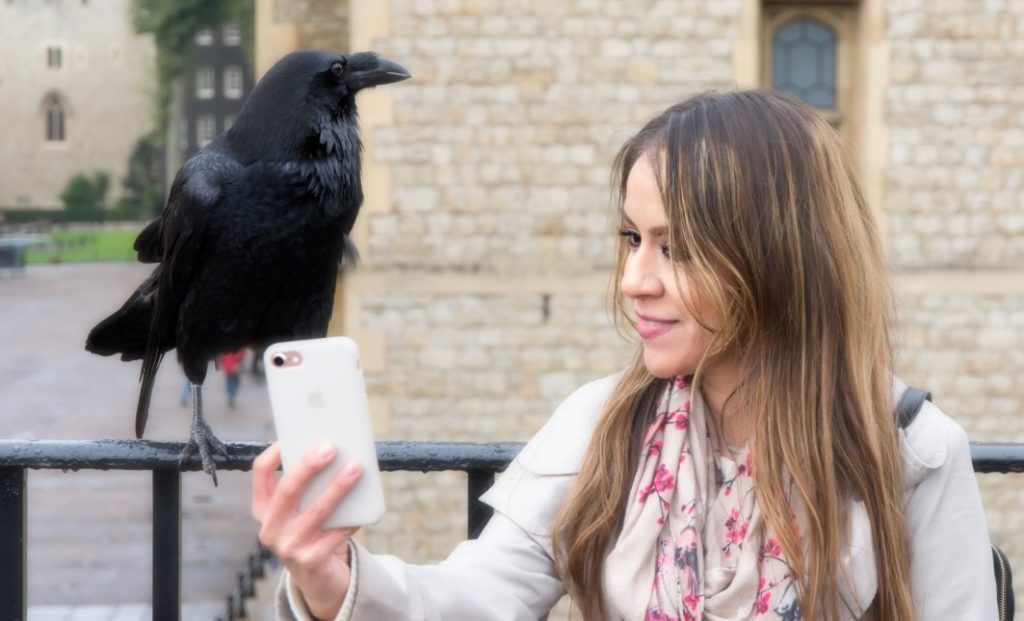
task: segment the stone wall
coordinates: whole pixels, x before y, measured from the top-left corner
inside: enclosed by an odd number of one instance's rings
[[[155,46],[151,35],[139,36],[132,27],[129,0],[94,2],[44,2],[32,0],[11,0],[0,3],[0,138],[0,207],[61,207],[59,195],[72,175],[105,172],[110,175],[109,203],[121,196],[123,176],[136,141],[152,129],[156,81]],[[66,101],[66,141],[46,142],[45,98],[54,92]],[[47,68],[47,47],[61,47],[61,68]]]
[[[415,79],[394,89],[394,126],[374,134],[375,159],[390,168],[395,196],[389,212],[371,218],[367,265],[375,269],[515,274],[521,279],[531,274],[571,275],[606,270],[610,257],[601,235],[608,230],[608,167],[618,146],[636,125],[678,99],[703,89],[729,86],[731,79],[731,31],[737,2],[661,2],[644,11],[628,10],[627,3],[518,1],[391,2],[391,34],[378,40],[378,48],[407,64]]]
[[[274,19],[279,22],[289,22],[295,24],[301,49],[318,49],[341,52],[349,52],[349,2],[336,0],[291,0],[283,2],[274,2]]]
[[[1020,68],[1024,53],[1024,20],[1019,2],[987,2],[983,11],[971,0],[932,2],[906,0],[888,3],[891,76],[886,100],[887,122],[890,139],[886,184],[886,209],[891,230],[895,261],[904,269],[1024,268],[1024,71]]]

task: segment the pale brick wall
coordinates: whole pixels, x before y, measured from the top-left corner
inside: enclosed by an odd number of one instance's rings
[[[389,371],[367,377],[371,393],[393,396],[389,434],[396,439],[470,441],[525,440],[546,421],[556,405],[575,387],[621,366],[623,346],[614,331],[608,328],[608,316],[601,296],[570,294],[411,295],[399,293],[368,296],[363,312],[369,325],[383,329],[388,337]]]
[[[394,185],[392,213],[371,216],[367,265],[375,269],[449,270],[507,274],[546,273],[569,274],[607,269],[610,259],[601,235],[609,230],[608,185],[610,162],[617,148],[637,124],[684,96],[710,87],[727,87],[731,81],[731,33],[737,2],[663,2],[646,11],[629,11],[625,2],[414,2],[392,1],[392,34],[379,41],[378,50],[404,62],[415,78],[393,90],[395,125],[374,135],[377,162],[389,165]]]
[[[152,35],[138,35],[132,27],[129,0],[110,0],[99,2],[41,2],[33,0],[17,0],[0,3],[0,163],[0,207],[61,207],[60,194],[72,175],[105,172],[110,174],[109,203],[122,195],[122,180],[127,171],[128,159],[138,139],[153,130],[153,100],[156,89],[155,47]],[[45,97],[55,91],[67,100],[65,142],[46,142]],[[47,68],[47,49],[50,45],[62,48],[62,65],[59,69]]]
[[[1019,2],[986,2],[982,10],[974,0],[934,2],[904,0],[888,2],[891,75],[885,104],[890,138],[886,182],[886,204],[895,259],[905,269],[1024,267],[1024,69],[1024,20]]]
[[[966,428],[973,440],[994,442],[1024,442],[1024,417],[1020,413],[1024,398],[1024,332],[1024,295],[935,294],[905,295],[902,300],[900,336],[902,374],[919,385],[929,387],[944,410]]]
[[[297,36],[302,49],[320,49],[328,51],[345,52],[349,51],[349,29],[348,25],[349,9],[349,2],[336,0],[278,0],[274,5],[274,19],[279,22],[293,22],[297,28]]]

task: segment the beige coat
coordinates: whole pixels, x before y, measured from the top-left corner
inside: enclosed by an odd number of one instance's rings
[[[554,572],[550,536],[554,519],[569,492],[592,429],[617,379],[614,375],[585,385],[567,398],[483,498],[496,512],[478,540],[462,542],[446,560],[435,566],[410,565],[393,556],[373,555],[359,544],[351,543],[354,581],[338,619],[364,621],[523,621],[543,619],[566,591]],[[986,524],[964,431],[929,401],[901,436],[908,521],[911,538],[913,596],[922,620],[968,619],[982,621],[997,618],[994,576]],[[870,532],[862,511],[855,510],[845,565],[853,578],[852,599],[862,611],[871,603],[876,587]],[[312,618],[285,574],[278,595],[279,618],[308,620]]]

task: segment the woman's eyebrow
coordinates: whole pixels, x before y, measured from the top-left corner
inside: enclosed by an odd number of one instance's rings
[[[647,234],[657,237],[666,236],[668,233],[668,227],[664,225],[647,230]],[[638,228],[624,212],[622,218],[624,225],[633,228]]]

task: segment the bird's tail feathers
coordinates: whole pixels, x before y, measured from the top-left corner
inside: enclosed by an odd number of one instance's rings
[[[149,409],[153,387],[157,371],[164,353],[154,344],[146,350],[140,377],[141,385],[136,414],[135,429],[137,438],[142,438],[148,419]]]

